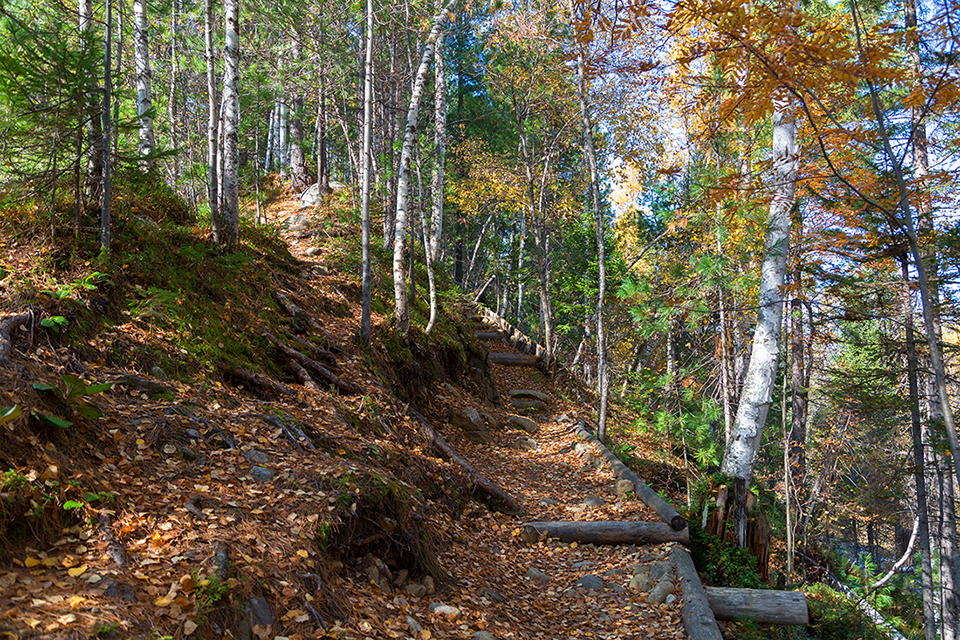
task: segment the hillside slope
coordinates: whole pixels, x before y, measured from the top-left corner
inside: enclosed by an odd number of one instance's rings
[[[433,638],[683,637],[676,600],[650,603],[634,577],[639,567],[657,565],[666,549],[651,547],[623,551],[547,542],[524,546],[516,535],[526,519],[655,519],[639,503],[613,495],[613,476],[569,434],[563,415],[589,416],[588,393],[541,371],[487,364],[484,350],[511,350],[505,343],[476,343],[471,308],[452,294],[442,295],[444,315],[434,336],[415,333],[409,345],[395,339],[386,314],[375,314],[375,340],[370,349],[359,345],[358,244],[351,216],[334,195],[324,210],[298,210],[293,201],[281,198],[266,212],[272,227],[246,229],[237,255],[215,256],[198,230],[163,227],[133,216],[120,219],[114,256],[101,259],[78,243],[46,244],[40,222],[27,217],[5,227],[0,243],[7,334],[0,337],[12,360],[0,380],[0,412],[10,409],[0,446],[0,631],[6,638],[251,638]],[[511,411],[489,402],[491,381],[506,404],[511,390],[532,390],[548,396],[547,408],[526,410],[529,434],[510,422]],[[426,437],[432,426],[475,471],[442,456]],[[499,486],[519,507],[518,514],[477,480]],[[389,290],[384,263],[378,271],[377,290]],[[461,428],[471,408],[483,422]],[[414,325],[426,314],[422,303],[414,307]],[[380,299],[374,312],[390,308]]]

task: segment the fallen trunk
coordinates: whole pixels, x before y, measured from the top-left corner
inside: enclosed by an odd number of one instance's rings
[[[247,370],[220,363],[219,368],[222,373],[245,381],[251,385],[274,392],[281,395],[288,395],[295,396],[296,392],[292,389],[273,380],[265,376],[259,375]]]
[[[510,353],[506,352],[489,352],[489,362],[509,366],[529,367],[534,368],[538,366],[539,361],[537,357],[531,355]]]
[[[678,542],[689,545],[689,532],[687,528],[677,531],[663,523],[608,521],[592,521],[588,522],[570,521],[544,521],[527,523],[522,527],[520,537],[523,542],[532,543],[543,537],[557,538],[564,542],[576,542],[586,544],[603,544],[622,545],[673,542]]]
[[[497,331],[476,331],[475,333],[477,340],[484,341],[496,341],[501,340],[508,337],[507,335],[501,332]]]
[[[705,587],[705,592],[711,609],[716,619],[727,621],[753,621],[760,624],[785,625],[810,625],[809,613],[805,596],[802,592],[715,587]]]
[[[691,640],[722,640],[722,636],[691,556],[686,550],[680,547],[674,547],[671,553],[672,558],[677,567],[678,578],[683,597],[682,615],[687,637]]]
[[[314,360],[295,350],[283,343],[271,333],[264,331],[263,335],[283,353],[290,359],[295,361],[307,369],[317,374],[325,381],[331,384],[341,391],[347,394],[354,395],[360,394],[362,391],[359,386],[351,382],[344,380],[337,376],[324,366]]]
[[[632,471],[587,430],[583,421],[574,423],[573,428],[576,434],[583,439],[597,445],[600,452],[610,465],[611,469],[616,477],[627,480],[633,483],[635,492],[642,502],[655,511],[659,517],[673,529],[679,531],[687,527],[686,520],[669,504],[646,484]]]
[[[421,432],[431,445],[437,449],[446,457],[462,467],[471,477],[477,487],[503,504],[507,512],[516,514],[520,510],[518,505],[512,497],[507,494],[504,490],[482,476],[465,460],[459,456],[456,452],[434,428],[430,422],[421,414],[411,408],[407,408],[410,415],[415,418],[419,425]]]

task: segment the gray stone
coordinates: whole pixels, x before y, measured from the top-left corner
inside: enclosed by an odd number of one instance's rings
[[[581,569],[585,569],[593,567],[595,563],[591,561],[582,561],[571,564],[571,568],[577,570]]]
[[[495,602],[503,602],[504,600],[503,596],[498,592],[494,589],[485,587],[481,591],[484,596]]]
[[[562,424],[567,424],[573,422],[573,418],[569,414],[565,413],[559,416],[556,420],[557,423]]]
[[[495,429],[499,427],[499,422],[496,417],[488,413],[484,412],[480,412],[480,415],[488,427]]]
[[[536,441],[530,438],[519,438],[511,444],[511,447],[521,450],[525,450],[529,451],[538,449],[539,445]]]
[[[495,636],[490,633],[486,631],[476,631],[473,636],[473,640],[495,640]]]
[[[519,427],[530,434],[535,434],[539,432],[540,428],[538,424],[533,420],[527,417],[512,415],[508,415],[507,418],[508,423]]]
[[[515,399],[510,402],[511,407],[518,409],[527,409],[531,410],[542,411],[548,409],[547,404],[538,400],[525,400]]]
[[[610,586],[611,591],[618,594],[623,593],[627,590],[624,587],[618,583],[611,583]]]
[[[435,593],[435,585],[433,577],[427,575],[422,579],[422,583],[427,590],[427,594],[431,595]]]
[[[305,249],[305,255],[312,257],[319,255],[322,251],[321,247],[313,246]]]
[[[164,380],[164,381],[168,380],[168,376],[166,374],[163,369],[158,366],[154,366],[150,368],[151,375],[160,380]]]
[[[665,604],[670,605],[671,605],[678,600],[677,599],[676,595],[671,593],[672,594],[667,595],[667,596],[664,602]]]
[[[260,451],[256,450],[250,450],[243,453],[246,459],[257,464],[266,464],[269,460],[268,456],[264,453]]]
[[[573,451],[579,455],[583,455],[585,452],[592,454],[594,450],[592,446],[588,444],[580,442],[577,442],[574,446]]]
[[[518,389],[508,391],[511,398],[532,398],[541,401],[545,403],[550,402],[550,396],[545,393],[536,390]]]
[[[486,431],[486,426],[483,420],[479,414],[475,409],[470,408],[456,412],[452,415],[450,421],[451,425],[459,428],[464,431]]]
[[[189,438],[197,440],[202,440],[203,436],[200,432],[195,429],[186,429],[186,434]]]
[[[615,484],[615,493],[618,498],[623,498],[629,493],[635,493],[635,486],[632,481],[624,479],[618,479]]]
[[[647,602],[651,602],[659,604],[664,603],[668,595],[672,594],[675,590],[675,585],[668,580],[662,580],[652,589],[650,591],[647,596]]]
[[[273,480],[276,474],[272,471],[261,466],[254,466],[251,470],[251,475],[254,480],[261,482],[269,482]]]
[[[623,568],[614,568],[607,570],[602,574],[607,577],[615,576],[619,575],[623,573]]]
[[[588,495],[583,499],[582,504],[586,505],[590,507],[596,507],[603,506],[607,503],[597,496],[593,495]]]
[[[247,601],[242,610],[243,616],[240,623],[238,637],[241,640],[251,640],[255,636],[252,632],[255,626],[266,628],[274,625],[274,617],[272,609],[267,601],[263,598],[258,596]]]
[[[546,583],[550,582],[550,578],[542,571],[535,567],[530,567],[527,571],[527,576],[532,579],[537,581]]]
[[[453,620],[458,619],[461,614],[461,612],[459,608],[453,606],[435,602],[430,604],[429,607],[430,612],[435,615],[441,615]]]
[[[606,584],[604,580],[598,576],[591,574],[582,576],[578,581],[576,585],[588,590],[601,590],[605,588]]]
[[[403,586],[407,579],[409,572],[407,569],[400,569],[396,574],[393,579],[393,584],[399,587]]]
[[[655,584],[654,580],[648,575],[643,572],[632,577],[629,583],[629,588],[636,591],[645,592],[650,590]]]
[[[311,216],[302,213],[298,213],[288,218],[286,222],[287,229],[290,231],[300,231],[305,229],[311,224],[312,220]]]
[[[488,444],[494,441],[494,436],[485,430],[483,431],[464,431],[463,436],[466,440],[480,444]]]
[[[408,607],[410,606],[408,601],[402,596],[398,596],[398,597],[394,599],[394,604],[401,607]]]
[[[583,595],[583,591],[577,588],[571,587],[563,592],[564,597],[573,598],[579,598]]]
[[[422,630],[422,626],[411,616],[407,615],[405,619],[408,627],[411,632],[414,636],[418,636]]]
[[[178,444],[176,446],[178,451],[185,459],[190,460],[196,460],[198,456],[197,452],[193,449],[184,445]]]
[[[545,507],[556,506],[560,504],[559,502],[550,498],[544,498],[546,497],[538,499],[538,504]]]
[[[421,597],[427,594],[427,589],[424,585],[417,583],[408,583],[404,588],[405,591],[412,596],[417,597]]]

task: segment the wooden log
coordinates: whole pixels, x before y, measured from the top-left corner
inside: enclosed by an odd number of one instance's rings
[[[434,428],[430,422],[421,414],[408,406],[407,412],[418,421],[421,432],[431,445],[437,449],[441,454],[462,467],[471,477],[477,487],[503,504],[507,512],[516,514],[520,510],[519,506],[512,497],[507,494],[503,489],[479,474],[466,460],[459,456],[456,452]]]
[[[705,592],[711,608],[717,620],[732,621],[753,621],[760,624],[783,625],[801,625],[806,626],[810,624],[809,612],[804,592],[797,591],[787,591],[713,587],[705,587]]]
[[[529,367],[533,368],[538,366],[538,359],[534,356],[523,354],[518,354],[506,352],[490,352],[489,359],[491,363],[509,366]]]
[[[496,341],[501,340],[507,337],[504,333],[497,331],[476,331],[475,333],[477,340],[484,341]]]
[[[677,532],[664,523],[655,523],[635,521],[540,521],[523,524],[520,536],[521,540],[528,543],[533,543],[544,537],[556,538],[564,542],[576,542],[586,544],[599,544],[622,545],[673,542],[678,542],[689,545],[689,530],[685,528]]]
[[[671,556],[677,568],[679,583],[682,593],[682,615],[687,637],[691,640],[722,640],[722,636],[691,556],[687,550],[681,547],[674,547],[671,552]]]
[[[615,476],[634,483],[636,495],[660,517],[676,531],[680,531],[688,526],[684,517],[646,484],[632,471],[587,430],[584,421],[578,421],[573,424],[573,430],[579,437],[596,445],[603,456],[608,462]]]

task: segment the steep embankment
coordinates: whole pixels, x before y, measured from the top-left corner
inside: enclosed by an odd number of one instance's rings
[[[485,365],[468,320],[473,312],[451,295],[443,296],[443,317],[436,335],[402,343],[392,336],[387,315],[375,312],[375,344],[367,349],[356,341],[359,315],[358,254],[354,220],[345,210],[301,211],[283,199],[266,214],[285,231],[249,229],[236,256],[215,256],[197,231],[161,227],[129,217],[119,223],[114,257],[98,262],[92,249],[42,241],[42,222],[26,216],[4,230],[0,252],[7,322],[0,343],[13,361],[0,378],[0,413],[11,408],[0,445],[0,630],[10,638],[281,637],[431,638],[682,637],[663,547],[634,548],[624,553],[547,541],[527,546],[518,537],[521,520],[479,478],[503,489],[527,519],[656,519],[636,502],[614,495],[612,476],[587,448],[577,447],[562,414],[589,413],[574,385],[559,385],[538,370]],[[510,390],[525,389],[547,394],[546,407],[528,411],[527,432],[510,423],[511,412],[490,403],[491,381],[505,400]],[[447,459],[424,436],[429,424],[476,472]],[[468,408],[483,414],[476,425],[462,420]],[[386,264],[379,271],[377,289],[386,290]],[[664,573],[658,598],[649,594]]]

